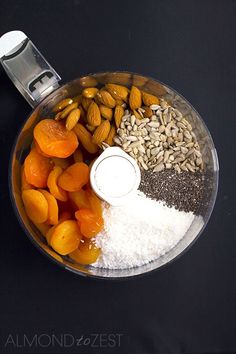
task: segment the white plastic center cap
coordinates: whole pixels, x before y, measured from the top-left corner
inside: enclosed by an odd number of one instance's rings
[[[120,147],[109,147],[100,155],[94,163],[91,170],[90,177],[91,185],[97,195],[102,199],[106,201],[110,204],[116,206],[124,204],[131,194],[137,190],[139,186],[141,177],[140,174],[140,170],[135,160],[126,153]]]

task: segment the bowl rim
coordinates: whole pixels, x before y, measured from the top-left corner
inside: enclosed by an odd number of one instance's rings
[[[209,130],[201,115],[198,112],[185,97],[170,86],[151,76],[129,71],[124,71],[120,70],[118,71],[104,71],[93,73],[87,73],[65,83],[63,83],[42,100],[37,106],[32,109],[23,121],[18,130],[11,149],[8,170],[8,183],[10,198],[14,212],[18,220],[21,227],[34,246],[44,255],[54,263],[58,265],[61,269],[67,270],[77,275],[87,278],[109,281],[117,281],[134,279],[153,273],[174,262],[183,255],[191,248],[201,235],[205,229],[213,212],[218,192],[219,184],[219,161],[217,151],[213,139]],[[165,86],[186,102],[197,115],[206,131],[214,149],[211,149],[214,166],[216,167],[215,174],[215,187],[211,195],[211,207],[208,207],[207,211],[208,211],[206,218],[204,220],[204,224],[201,229],[194,238],[181,252],[165,263],[153,269],[145,271],[141,273],[122,276],[105,276],[88,273],[73,268],[57,260],[41,247],[33,237],[24,224],[19,212],[14,195],[13,190],[12,175],[13,177],[12,169],[14,154],[18,141],[20,135],[25,124],[35,110],[44,102],[64,87],[72,85],[80,79],[91,76],[102,75],[108,75],[110,74],[127,74],[139,76]],[[130,269],[139,268],[139,267],[130,268]]]

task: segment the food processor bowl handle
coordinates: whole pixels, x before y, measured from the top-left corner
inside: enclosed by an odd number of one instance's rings
[[[59,86],[60,77],[57,73],[46,60],[27,36],[21,31],[10,31],[0,37],[0,61],[7,74],[17,88],[32,107],[34,107]]]

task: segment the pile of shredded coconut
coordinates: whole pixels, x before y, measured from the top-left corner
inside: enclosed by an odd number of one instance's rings
[[[143,193],[138,192],[127,204],[119,207],[109,206],[104,207],[103,215],[105,224],[104,230],[96,236],[96,245],[101,248],[101,254],[97,261],[92,265],[101,268],[119,269],[130,268],[148,263],[164,254],[176,245],[185,234],[190,226],[194,218],[194,214],[190,212],[187,213],[167,206],[164,203],[147,198]]]

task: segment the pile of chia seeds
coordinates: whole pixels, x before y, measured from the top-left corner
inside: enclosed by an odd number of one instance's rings
[[[204,182],[204,173],[197,171],[194,173],[183,171],[180,173],[172,169],[170,170],[167,169],[160,172],[154,172],[150,170],[142,172],[141,179],[141,183],[139,189],[148,197],[156,200],[160,200],[165,202],[169,207],[174,207],[181,211],[190,212],[194,212],[196,215],[202,200],[203,196]]]

